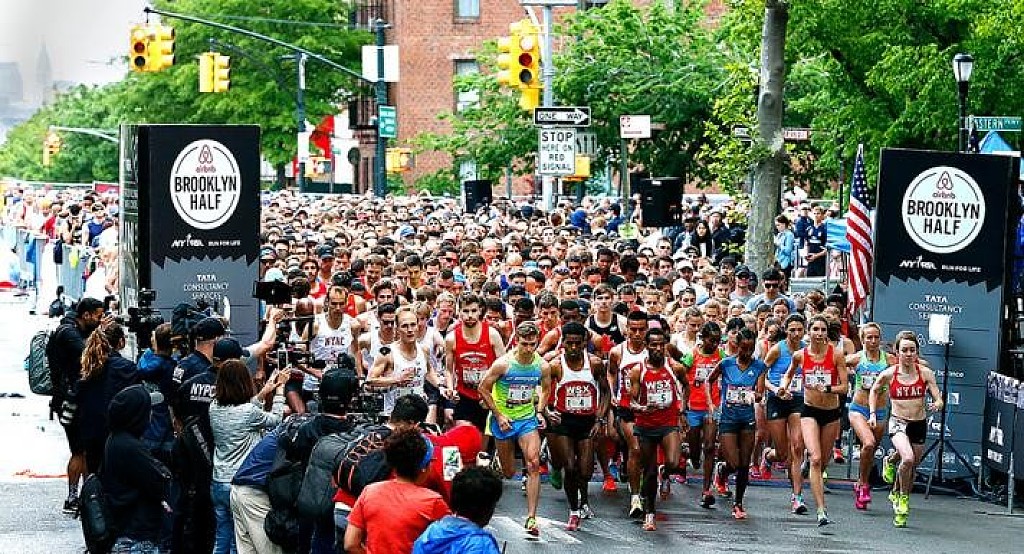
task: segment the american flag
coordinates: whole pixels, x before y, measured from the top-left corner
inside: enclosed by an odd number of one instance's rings
[[[870,290],[870,282],[872,278],[873,250],[873,231],[870,211],[872,208],[871,193],[867,186],[863,152],[863,143],[858,148],[853,172],[846,237],[851,246],[849,280],[849,314],[853,313],[864,304]]]

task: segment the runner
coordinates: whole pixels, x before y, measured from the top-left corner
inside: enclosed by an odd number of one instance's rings
[[[861,444],[858,480],[854,487],[854,506],[860,510],[866,510],[871,500],[870,473],[874,463],[875,451],[882,437],[888,417],[888,388],[884,387],[879,390],[879,400],[877,404],[882,406],[874,415],[875,422],[882,425],[870,426],[871,413],[868,408],[871,390],[880,373],[896,363],[896,356],[881,351],[881,327],[876,323],[870,322],[861,326],[860,335],[864,350],[847,357],[846,363],[854,378],[854,395],[849,407],[849,421]]]
[[[551,387],[550,366],[535,352],[541,336],[537,323],[523,322],[516,329],[516,348],[495,361],[480,383],[479,388],[482,400],[490,412],[487,429],[497,442],[497,451],[502,471],[507,479],[515,474],[515,449],[517,442],[522,451],[528,476],[526,485],[527,499],[527,518],[525,524],[526,532],[534,537],[539,535],[536,515],[540,492],[540,436],[537,430],[545,425],[543,418],[537,412],[536,405],[546,406]]]
[[[616,345],[625,341],[626,318],[612,311],[612,305],[614,298],[614,289],[604,283],[595,289],[593,295],[593,313],[587,319],[586,327],[601,337],[597,345],[597,352],[603,360],[607,360],[610,350]],[[610,458],[614,451],[613,431],[611,425],[607,425],[595,439],[596,456],[604,474],[602,489],[605,492],[617,492],[615,472],[611,470]],[[601,382],[608,382],[604,378]]]
[[[721,434],[722,455],[726,463],[723,480],[731,473],[736,472],[736,488],[732,516],[738,520],[748,518],[742,503],[749,480],[750,461],[754,446],[755,422],[754,404],[760,402],[764,393],[767,368],[764,363],[752,357],[756,342],[756,334],[750,328],[742,328],[737,332],[738,354],[720,361],[704,382],[707,405],[712,406],[715,398],[713,391],[715,382],[721,377],[720,394],[721,411],[719,426]]]
[[[449,390],[455,391],[454,398],[455,403],[453,417],[456,423],[463,421],[471,423],[484,432],[488,411],[482,406],[478,385],[494,361],[505,354],[505,348],[498,331],[481,320],[482,300],[474,294],[465,294],[461,300],[459,321],[445,340],[445,352],[446,378]]]
[[[678,471],[681,442],[680,429],[686,429],[687,422],[682,409],[686,404],[688,388],[684,374],[680,380],[670,367],[665,352],[668,341],[667,329],[653,328],[646,332],[647,360],[634,365],[629,374],[631,406],[637,416],[633,432],[640,439],[641,459],[644,475],[642,488],[644,519],[643,528],[646,532],[656,530],[655,515],[659,473],[663,483],[668,483],[670,475]],[[664,464],[660,473],[657,457],[659,445],[664,455]],[[664,487],[662,493],[663,498],[667,496]]]
[[[426,400],[427,396],[423,384],[428,382],[438,387],[443,395],[450,397],[450,392],[440,379],[430,360],[428,351],[417,343],[418,319],[414,310],[410,308],[402,308],[397,311],[398,341],[389,347],[383,347],[380,355],[376,357],[366,381],[367,386],[385,388],[383,409],[381,415],[390,416],[397,398],[409,394],[415,394]]]
[[[711,508],[715,503],[715,497],[711,492],[712,472],[715,464],[718,427],[713,414],[717,408],[720,395],[720,386],[717,380],[709,383],[711,389],[710,396],[702,393],[706,383],[719,363],[726,357],[724,351],[720,348],[722,332],[717,323],[707,321],[700,330],[700,345],[683,357],[682,364],[687,370],[687,379],[695,394],[690,395],[686,414],[689,428],[685,438],[689,446],[690,462],[695,469],[702,468],[704,483],[700,504],[703,508]]]
[[[629,375],[634,366],[646,361],[648,354],[646,348],[646,335],[648,327],[646,314],[634,309],[627,317],[627,341],[614,347],[609,354],[607,379],[613,395],[615,417],[620,435],[625,443],[626,469],[631,496],[629,512],[630,517],[638,518],[644,514],[640,493],[640,448],[639,441],[633,431],[635,419],[631,406],[631,399],[629,383]]]
[[[828,342],[828,320],[821,315],[810,318],[810,345],[795,353],[790,367],[780,383],[780,389],[787,390],[796,373],[797,367],[801,369],[805,396],[800,422],[805,446],[810,456],[810,470],[809,479],[817,507],[817,520],[819,527],[830,524],[824,497],[824,485],[823,474],[831,457],[831,450],[840,428],[841,398],[849,388],[844,355]]]
[[[594,467],[594,438],[603,436],[609,405],[609,391],[602,360],[597,356],[584,352],[588,334],[585,327],[573,321],[562,327],[563,354],[551,366],[551,379],[554,384],[554,407],[546,407],[545,414],[549,423],[548,434],[549,447],[553,461],[565,470],[564,487],[570,509],[567,531],[577,530],[581,520],[594,516],[588,501],[588,486]]]
[[[766,448],[761,454],[761,473],[763,478],[770,478],[771,463],[789,464],[788,474],[792,489],[790,502],[792,513],[802,515],[808,511],[802,495],[803,485],[802,465],[805,451],[800,421],[804,401],[802,373],[802,368],[797,366],[795,378],[791,379],[788,390],[781,387],[781,382],[792,362],[793,354],[807,346],[803,339],[806,327],[804,317],[798,314],[787,316],[784,324],[786,337],[770,349],[764,360],[769,369],[766,379],[767,396],[765,408],[768,428],[775,448]]]
[[[905,527],[909,516],[909,498],[913,485],[914,473],[923,453],[927,430],[926,419],[927,412],[940,412],[945,406],[933,371],[919,363],[919,345],[913,333],[901,333],[894,346],[899,362],[880,373],[872,386],[869,403],[870,417],[868,421],[870,428],[880,427],[876,414],[883,389],[888,388],[891,405],[891,414],[889,422],[889,435],[896,452],[885,459],[883,473],[885,481],[893,484],[892,500],[894,515],[893,524],[897,527]],[[932,402],[926,402],[926,392],[932,396]]]

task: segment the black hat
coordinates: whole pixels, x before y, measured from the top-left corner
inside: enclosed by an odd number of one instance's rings
[[[238,359],[249,356],[249,352],[243,349],[240,343],[235,338],[221,338],[215,343],[213,351],[213,361],[220,362],[232,359]]]
[[[318,247],[316,251],[317,257],[321,259],[331,259],[335,258],[334,249],[330,246],[325,244]]]
[[[321,406],[329,410],[335,410],[348,407],[355,392],[359,388],[358,378],[353,371],[340,368],[333,368],[324,372],[319,385],[319,398]]]
[[[592,297],[594,290],[592,286],[586,283],[580,283],[577,287],[578,297],[584,298],[588,299]]]
[[[192,329],[193,335],[197,341],[207,341],[215,339],[226,334],[226,328],[220,319],[216,317],[206,317],[198,322]]]

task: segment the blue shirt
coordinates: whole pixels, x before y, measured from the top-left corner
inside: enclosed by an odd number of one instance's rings
[[[279,427],[271,431],[259,441],[243,462],[230,482],[235,485],[249,486],[265,490],[267,478],[272,468],[278,448]]]
[[[721,391],[722,421],[754,421],[754,414],[753,397],[759,377],[768,370],[764,363],[754,358],[746,370],[740,370],[735,355],[724,359],[720,364],[721,372]],[[745,401],[739,398],[745,396]]]

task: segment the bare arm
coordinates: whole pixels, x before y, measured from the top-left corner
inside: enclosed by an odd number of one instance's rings
[[[880,373],[873,384],[869,394],[869,421],[873,419],[878,406],[878,400],[882,389],[887,387],[894,374],[895,366],[890,366],[889,368]]]
[[[790,366],[780,380],[780,384],[777,390],[776,394],[782,397],[785,397],[789,395],[789,386],[796,373],[796,368],[802,365],[802,351],[798,351],[793,354]]]
[[[368,376],[366,381],[366,385],[378,387],[388,387],[397,384],[400,376],[386,377],[384,375],[392,371],[393,365],[392,356],[390,353],[386,355],[381,355],[376,358]]]
[[[711,407],[716,406],[712,393],[711,384],[721,377],[722,371],[722,363],[720,360],[704,382],[704,389],[707,400],[707,405]]]
[[[932,396],[933,402],[926,407],[931,411],[940,411],[944,408],[945,400],[940,389],[938,388],[935,373],[931,369],[921,368],[929,394]]]
[[[599,395],[598,418],[607,419],[610,404],[610,389],[604,366],[604,362],[597,356],[591,356],[591,365],[593,376],[598,386]]]
[[[503,357],[507,352],[504,341],[501,334],[497,329],[491,328],[489,331],[492,347],[496,359]]]
[[[486,408],[494,414],[496,418],[504,417],[498,410],[492,394],[494,383],[508,371],[508,362],[504,356],[495,361],[484,376],[478,386],[481,398]]]
[[[449,389],[454,391],[456,389],[455,362],[455,355],[454,351],[455,345],[455,340],[454,333],[449,333],[444,342],[444,350],[445,378]]]
[[[424,346],[420,350],[426,361],[427,369],[424,378],[426,382],[428,382],[438,388],[447,388],[446,383],[440,379],[440,377],[432,360],[428,347]]]

